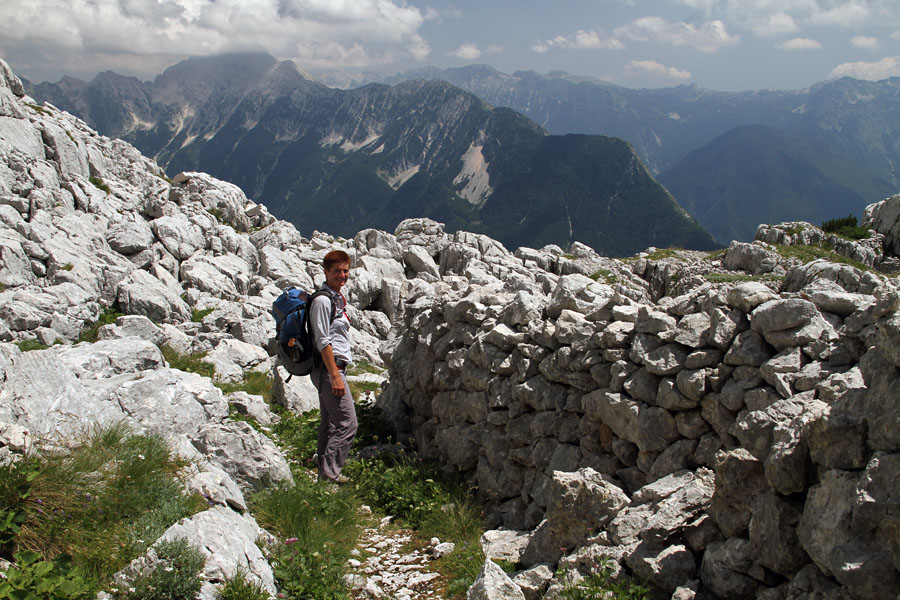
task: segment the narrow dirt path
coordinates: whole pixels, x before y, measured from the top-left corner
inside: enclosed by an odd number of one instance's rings
[[[430,570],[430,565],[443,550],[434,540],[424,548],[415,548],[412,543],[414,538],[412,530],[395,528],[391,523],[392,517],[384,517],[375,526],[367,528],[362,532],[357,549],[354,553],[357,557],[350,560],[350,568],[354,575],[352,583],[352,597],[356,600],[385,599],[400,600],[438,600],[442,598],[446,581],[440,573]]]

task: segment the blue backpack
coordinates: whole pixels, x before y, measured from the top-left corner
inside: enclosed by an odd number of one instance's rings
[[[309,308],[314,298],[324,295],[331,299],[328,290],[319,290],[312,294],[295,287],[288,287],[273,302],[271,312],[276,322],[276,344],[277,352],[282,364],[290,374],[287,381],[294,375],[309,375],[319,354],[315,350],[309,317]],[[335,319],[336,307],[332,300],[331,321]]]

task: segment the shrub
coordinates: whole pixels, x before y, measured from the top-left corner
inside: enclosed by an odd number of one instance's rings
[[[129,587],[125,589],[114,589],[114,596],[121,600],[193,600],[199,591],[202,583],[200,573],[206,561],[200,551],[193,547],[183,538],[172,541],[161,541],[153,547],[158,560],[149,568],[134,570],[125,576],[129,581]]]
[[[215,600],[269,600],[269,594],[259,582],[250,580],[242,567],[239,566],[234,576],[226,579],[217,590]]]
[[[847,217],[829,220],[822,223],[821,228],[824,232],[833,233],[842,237],[854,240],[864,239],[869,237],[869,229],[858,226],[857,218],[850,213]]]
[[[13,564],[6,570],[4,579],[0,579],[0,600],[88,600],[95,594],[93,587],[78,568],[73,566],[67,556],[54,561],[42,560],[38,553],[26,550],[16,553]]]

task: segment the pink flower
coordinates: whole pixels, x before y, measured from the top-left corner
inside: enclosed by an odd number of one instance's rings
[[[290,538],[287,538],[284,543],[287,544],[292,544],[298,541],[298,538],[294,537]]]

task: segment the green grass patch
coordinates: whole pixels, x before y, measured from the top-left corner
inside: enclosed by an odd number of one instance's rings
[[[278,542],[263,548],[272,566],[280,591],[290,598],[306,598],[318,600],[343,600],[349,597],[342,578],[346,571],[347,561],[356,545],[361,524],[358,502],[346,486],[335,492],[301,474],[295,477],[295,485],[281,485],[255,494],[251,499],[252,512],[260,525],[276,536]]]
[[[619,581],[611,581],[612,569],[605,564],[600,566],[599,570],[575,583],[569,584],[559,593],[558,598],[569,600],[588,600],[603,599],[626,600],[652,600],[651,589],[629,578]],[[557,573],[557,578],[562,578],[563,573]]]
[[[381,384],[378,382],[366,381],[350,380],[348,382],[353,398],[358,399],[363,398],[367,393],[371,392],[377,396],[381,389]]]
[[[354,362],[349,368],[347,374],[353,375],[357,375],[365,373],[378,374],[384,373],[385,369],[372,364],[367,359],[363,359]]]
[[[47,116],[51,116],[53,115],[52,111],[41,106],[36,104],[30,103],[25,103],[25,105],[32,109],[40,114]]]
[[[203,352],[195,353],[188,355],[181,354],[177,351],[169,346],[162,347],[162,353],[167,363],[172,368],[201,375],[212,379],[215,374],[215,367],[210,363],[203,361],[207,353]]]
[[[865,271],[871,270],[869,266],[839,254],[829,247],[817,245],[776,245],[775,249],[781,257],[797,259],[804,264],[820,259],[825,259],[832,262],[850,265],[860,270]]]
[[[15,344],[19,349],[20,351],[24,352],[40,350],[44,350],[49,348],[49,346],[37,340],[23,340],[15,342]]]
[[[92,176],[88,179],[93,185],[102,191],[106,192],[108,194],[110,193],[110,189],[107,184],[103,180],[103,179],[97,176]]]
[[[12,514],[13,527],[6,530],[0,558],[10,559],[24,551],[34,552],[47,562],[68,555],[94,593],[110,581],[111,576],[139,555],[173,523],[206,507],[206,502],[198,496],[187,496],[176,478],[185,464],[170,455],[167,444],[161,436],[134,434],[122,424],[95,430],[78,444],[67,449],[30,456],[0,468],[0,498],[6,515]]]
[[[606,283],[611,285],[618,282],[618,277],[610,270],[601,268],[594,272],[589,277],[595,281],[599,281],[602,279]]]
[[[201,322],[204,317],[212,313],[216,309],[213,307],[200,310],[196,309],[192,309],[191,316],[191,322]]]
[[[74,267],[75,266],[71,263],[67,263],[67,264],[61,266],[59,270],[67,271],[71,271]]]
[[[789,227],[782,230],[787,234],[792,235],[796,235],[802,232],[806,229],[803,225],[798,224],[794,224]]]
[[[226,394],[241,391],[254,395],[262,396],[268,404],[272,404],[274,380],[270,374],[256,371],[246,371],[243,382],[237,383],[224,383],[218,382],[214,384]]]
[[[756,281],[760,278],[744,273],[720,273],[713,272],[702,275],[708,282],[715,283],[730,283],[750,281]]]
[[[663,249],[656,249],[652,252],[648,254],[645,258],[649,260],[660,260],[668,258],[680,258],[677,253],[681,248],[665,248]]]
[[[727,252],[727,249],[721,249],[709,252],[705,256],[706,260],[712,261],[725,259],[724,258]]]
[[[99,329],[104,325],[113,324],[119,317],[124,316],[124,313],[119,312],[112,308],[106,308],[99,316],[97,321],[87,328],[83,330],[76,342],[97,342]]]
[[[158,561],[149,568],[141,569],[129,569],[125,574],[128,581],[128,588],[115,588],[113,595],[117,600],[172,600],[181,599],[188,600],[196,597],[202,584],[200,573],[205,563],[205,559],[199,550],[193,547],[184,538],[171,541],[162,541],[153,546]]]
[[[220,586],[216,593],[215,600],[269,600],[269,595],[260,583],[250,580],[245,569],[239,566],[235,574],[231,577],[226,579]]]

